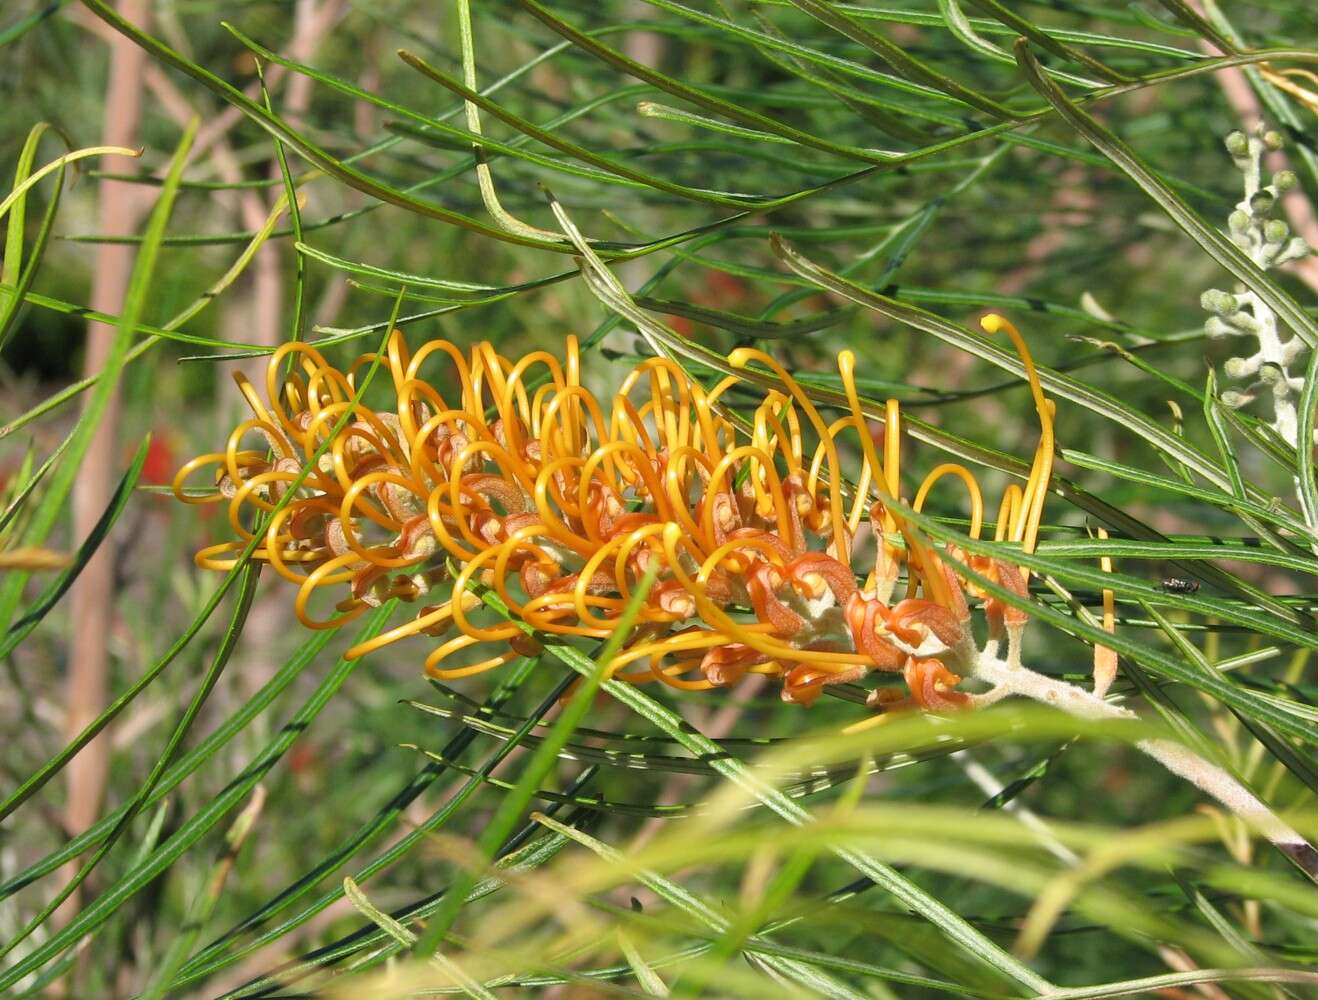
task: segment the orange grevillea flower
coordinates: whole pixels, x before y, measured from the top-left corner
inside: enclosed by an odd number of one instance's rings
[[[903,674],[915,706],[938,710],[970,703],[952,666],[974,643],[968,596],[955,572],[900,515],[900,412],[890,400],[881,456],[861,410],[850,351],[837,362],[848,405],[827,418],[790,374],[763,352],[741,348],[727,359],[734,370],[761,369],[753,381],[733,374],[706,388],[664,357],[637,364],[608,399],[582,385],[577,342],[569,337],[564,361],[541,350],[511,361],[484,342],[464,353],[448,341],[431,341],[412,353],[396,332],[381,359],[367,353],[341,372],[307,344],[286,344],[269,359],[265,399],[238,375],[253,416],[233,429],[223,450],[196,458],[178,471],[174,492],[187,503],[226,502],[233,539],[198,552],[199,566],[227,570],[252,538],[253,513],[273,511],[254,554],[297,587],[295,615],[308,628],[334,627],[393,597],[418,609],[409,621],[348,651],[353,658],[419,634],[442,639],[424,660],[427,672],[444,680],[476,674],[537,649],[518,622],[492,616],[471,591],[474,582],[494,590],[518,620],[540,633],[603,638],[611,634],[634,588],[653,563],[658,572],[632,635],[608,668],[615,679],[698,690],[731,685],[750,672],[781,677],[785,700],[808,704],[829,684],[860,679],[874,670]],[[984,329],[1009,333],[1024,358],[1044,430],[1028,483],[1007,489],[998,521],[998,537],[1033,546],[1050,472],[1053,418],[1018,332],[1000,317],[988,317]],[[353,403],[359,373],[377,359],[390,376],[393,400],[385,410],[359,407],[340,431],[333,430]],[[911,505],[918,510],[941,477],[958,476],[969,490],[973,537],[984,521],[980,487],[965,467],[946,463],[929,472]],[[1016,657],[1025,615],[988,597],[984,600],[990,644],[1005,633]],[[958,554],[958,559],[1009,590],[1025,594],[1024,574],[1005,562]],[[200,498],[182,484],[203,467],[213,467],[218,492]],[[310,607],[318,591],[337,596],[333,617],[315,618]],[[322,445],[323,453],[284,507],[279,502]],[[726,404],[733,389],[758,393],[749,408]],[[767,368],[781,389],[757,390]],[[905,566],[905,594],[893,600]]]

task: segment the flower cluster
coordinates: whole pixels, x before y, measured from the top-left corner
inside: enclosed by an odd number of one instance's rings
[[[1259,349],[1252,355],[1227,359],[1223,369],[1231,379],[1250,380],[1244,391],[1230,390],[1222,393],[1221,402],[1236,409],[1249,403],[1265,389],[1273,398],[1275,431],[1289,444],[1295,447],[1298,436],[1297,400],[1303,389],[1303,379],[1289,370],[1306,348],[1298,335],[1284,340],[1272,309],[1255,294],[1242,286],[1233,293],[1217,289],[1206,290],[1201,299],[1202,307],[1212,315],[1204,326],[1208,337],[1254,337]],[[1266,152],[1280,150],[1283,140],[1279,133],[1258,128],[1249,134],[1236,130],[1227,136],[1224,144],[1244,178],[1244,196],[1228,219],[1231,239],[1264,271],[1303,258],[1312,251],[1302,237],[1293,236],[1286,222],[1272,217],[1280,197],[1297,186],[1296,174],[1288,170],[1277,171],[1270,184],[1263,185],[1262,160]]]
[[[829,684],[858,680],[874,670],[903,673],[910,698],[875,693],[874,702],[942,710],[971,703],[955,667],[978,657],[968,596],[982,599],[992,649],[1006,636],[1009,662],[1017,662],[1025,614],[964,584],[952,567],[964,565],[1017,595],[1027,592],[1022,572],[1010,563],[956,552],[946,559],[901,516],[900,411],[890,400],[881,445],[862,414],[850,351],[837,359],[847,406],[828,420],[797,381],[767,354],[743,347],[728,357],[730,375],[704,387],[671,360],[653,357],[632,369],[609,401],[582,386],[577,341],[569,337],[564,361],[539,350],[513,362],[482,342],[465,354],[450,342],[431,341],[412,353],[396,331],[381,358],[368,353],[340,372],[309,344],[287,343],[269,359],[266,401],[238,375],[253,416],[234,428],[223,451],[198,457],[179,470],[174,493],[188,503],[226,502],[233,539],[198,552],[199,566],[228,570],[260,530],[254,554],[297,587],[295,614],[309,628],[332,628],[393,597],[418,608],[409,621],[348,651],[354,658],[417,634],[442,638],[425,660],[426,671],[444,680],[475,674],[538,650],[535,634],[609,637],[642,576],[657,571],[630,638],[607,669],[615,679],[701,690],[732,685],[750,672],[781,677],[784,700],[808,704]],[[984,329],[1008,333],[1023,357],[1043,429],[1028,481],[1007,488],[997,519],[997,537],[1033,548],[1052,467],[1052,414],[1020,335],[1004,318],[989,316]],[[940,478],[959,477],[969,492],[972,537],[984,523],[981,489],[965,467],[943,463],[922,481],[909,508],[919,510]],[[374,362],[390,375],[394,403],[388,410],[367,409],[357,401],[360,374]],[[199,496],[183,484],[203,467],[213,467],[218,491]],[[516,620],[493,617],[474,593],[482,586],[496,593]],[[312,617],[317,591],[337,596],[333,618]],[[758,390],[768,375],[780,389]]]

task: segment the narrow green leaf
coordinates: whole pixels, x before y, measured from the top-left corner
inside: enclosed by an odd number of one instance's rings
[[[1192,31],[1201,37],[1210,41],[1228,55],[1237,51],[1231,40],[1222,33],[1184,0],[1158,0],[1161,4]]]
[[[295,681],[335,635],[335,630],[324,630],[313,635],[280,668],[271,680],[241,705],[193,749],[182,756],[159,781],[153,791],[150,804],[163,801],[165,796],[208,762]],[[96,824],[0,885],[0,900],[5,899],[53,871],[102,841],[118,823],[131,804],[126,803],[102,818]]]
[[[1307,524],[1314,532],[1318,532],[1318,475],[1315,471],[1314,457],[1315,421],[1318,409],[1318,350],[1311,349],[1306,365],[1304,383],[1298,403],[1297,464],[1296,476],[1298,489]]]
[[[183,967],[175,988],[217,971],[301,925],[341,897],[341,887],[321,895],[303,910],[224,956],[223,950],[314,889],[318,883],[352,859],[392,827],[407,808],[447,770],[436,763],[420,770],[366,822],[324,856],[319,862],[209,944]],[[443,825],[481,784],[473,780],[440,808],[355,874],[360,883],[402,858],[425,837]],[[536,661],[528,659],[517,662],[478,711],[491,714],[511,698],[531,675]],[[443,756],[452,759],[462,754],[474,741],[474,732],[460,732],[444,747]],[[523,739],[514,733],[500,753],[496,753],[481,766],[481,777],[488,775]],[[521,720],[527,733],[562,693],[556,689],[527,720]]]
[[[1114,70],[1102,62],[1050,36],[997,0],[968,0],[973,4],[988,13],[1011,29],[1042,48],[1061,58],[1078,63],[1109,82],[1118,84],[1131,82],[1131,78]]]
[[[845,312],[838,310],[819,313],[789,321],[775,322],[763,321],[729,312],[672,300],[638,296],[636,301],[641,307],[655,312],[678,316],[731,332],[743,337],[753,337],[759,339],[783,339],[816,332],[832,326],[845,318]]]
[[[163,1000],[175,971],[187,956],[200,932],[210,918],[221,896],[225,882],[264,805],[265,793],[263,786],[257,785],[248,804],[231,825],[225,837],[224,845],[201,889],[193,899],[187,919],[177,935],[173,937],[164,958],[157,966],[151,981],[143,995],[143,1000]]]
[[[678,884],[652,871],[641,869],[631,872],[637,880],[672,905],[719,935],[725,934],[731,925],[728,919]],[[769,968],[808,991],[839,1000],[864,1000],[864,995],[802,963],[773,957],[759,959]],[[628,864],[622,853],[579,830],[572,829],[548,817],[542,816],[538,820],[550,829],[581,844],[608,862],[621,866]]]
[[[131,869],[82,909],[70,922],[8,968],[0,970],[0,989],[7,989],[47,963],[108,920],[119,908],[171,866],[229,811],[237,805],[277,762],[353,672],[356,663],[340,659],[308,702],[281,730],[276,738],[243,772],[241,776],[204,804],[201,810],[187,821],[149,858]],[[354,641],[361,642],[379,632],[393,608],[392,601],[365,615],[365,625]]]
[[[1240,471],[1238,460],[1229,439],[1222,415],[1222,406],[1217,396],[1215,376],[1211,368],[1207,375],[1207,384],[1203,394],[1205,419],[1223,462],[1223,466],[1226,470],[1232,495],[1238,499],[1244,499],[1246,495],[1244,481]]]
[[[0,260],[0,283],[9,286],[17,286],[22,269],[22,252],[24,243],[26,214],[26,193],[12,205],[7,225],[3,256]],[[49,129],[49,125],[43,122],[32,127],[19,154],[14,176],[14,190],[28,181],[42,135]],[[0,292],[0,315],[8,316],[18,297],[10,291]],[[64,167],[61,163],[57,191],[62,187]],[[0,335],[0,347],[5,339]]]
[[[283,988],[323,968],[363,953],[374,954],[376,961],[386,961],[404,949],[377,927],[355,931],[330,944],[318,948],[223,995],[220,1000],[243,997],[277,985]],[[505,854],[493,866],[497,872],[530,872],[553,859],[570,840],[551,832]],[[399,922],[424,920],[439,907],[444,894],[442,890],[421,901],[393,911],[390,916]],[[496,874],[482,880],[469,894],[467,902],[471,903],[487,897],[505,886],[505,881]],[[528,836],[540,827],[528,823]],[[579,818],[574,816],[565,820],[570,826]],[[576,791],[577,781],[567,791]],[[336,898],[343,896],[341,888]]]
[[[25,455],[24,464],[14,479],[15,483],[23,483],[0,516],[0,539],[13,522],[44,478],[57,463],[71,440],[71,434],[64,439],[35,472],[30,471],[31,448]]]
[[[515,235],[450,210],[435,202],[418,199],[375,179],[332,155],[227,82],[178,53],[159,40],[143,32],[120,16],[101,0],[83,0],[84,4],[97,16],[161,61],[183,72],[241,111],[256,124],[297,152],[317,167],[351,187],[379,200],[420,215],[432,218],[508,243],[564,252],[564,245]]]
[[[633,591],[613,631],[605,643],[585,681],[579,685],[522,772],[513,790],[501,800],[498,810],[483,831],[476,848],[482,856],[492,859],[496,848],[511,832],[533,794],[553,766],[557,756],[592,704],[613,658],[630,635],[634,622],[657,576],[659,564],[655,561]],[[416,951],[428,957],[439,949],[477,875],[471,869],[464,869],[457,877],[443,906],[432,918],[424,934],[417,940]]]
[[[43,924],[82,884],[128,828],[133,820],[147,804],[152,792],[218,681],[233,652],[254,598],[260,571],[260,564],[248,563],[245,567],[231,619],[212,661],[198,688],[148,775],[133,797],[127,809],[93,854],[67,883],[32,919],[23,929],[9,939],[0,950],[0,956],[7,954]]]
[[[639,79],[712,112],[749,126],[788,138],[802,145],[854,159],[883,163],[888,157],[870,151],[825,140],[749,109],[717,98],[705,91],[692,87],[634,60],[617,50],[604,45],[560,18],[536,0],[519,0],[522,6],[553,30],[594,56]]]
[[[834,852],[894,897],[897,901],[930,922],[965,951],[1025,989],[1046,993],[1052,986],[949,908],[891,867],[851,848],[836,848]],[[751,793],[765,806],[794,826],[808,826],[811,814],[781,791],[762,782],[742,763],[728,756],[718,744],[697,731],[681,716],[632,685],[608,679],[601,684],[604,691],[639,714],[695,755],[710,759],[716,772]],[[598,668],[576,648],[562,642],[559,637],[541,636],[547,652],[587,678]],[[495,594],[480,589],[478,596],[505,617],[511,616]]]
[[[14,332],[16,321],[26,300],[26,296],[39,271],[59,207],[62,194],[65,170],[62,164],[55,176],[55,182],[38,233],[27,262],[13,287],[13,291],[0,294],[0,299],[4,304],[0,308],[0,351],[6,345]],[[7,286],[12,279],[6,274],[3,280]],[[15,216],[11,214],[11,228]],[[20,231],[19,247],[22,242]]]
[[[870,30],[825,0],[790,0],[795,7],[873,52],[902,76],[941,92],[968,106],[1001,119],[1009,119],[1017,115],[1013,110],[966,87],[911,55],[901,46]]]
[[[774,251],[795,272],[810,281],[897,321],[914,327],[1002,369],[1024,378],[1024,365],[1013,352],[936,315],[861,286],[817,264],[782,239],[773,240]],[[1143,414],[1110,395],[1046,367],[1036,366],[1040,380],[1048,392],[1077,403],[1097,414],[1125,426],[1162,451],[1172,455],[1212,482],[1225,486],[1229,485],[1227,474],[1199,451]]]
[[[0,30],[0,45],[5,45],[15,41],[32,28],[56,13],[70,1],[68,0],[52,0],[41,7],[22,18],[7,28]]]
[[[43,619],[69,589],[106,538],[127,505],[142,471],[150,441],[149,434],[139,446],[131,463],[111,496],[106,508],[73,557],[72,564],[48,584],[27,612],[20,617],[0,640],[0,659],[7,658]]]
[[[1318,742],[1318,729],[1308,720],[1303,706],[1267,698],[1225,678],[1192,667],[1179,657],[1172,657],[1121,634],[1110,633],[1040,602],[1024,599],[993,583],[963,564],[956,563],[957,571],[998,599],[1087,642],[1115,649],[1119,655],[1130,657],[1157,674],[1201,690],[1217,700],[1276,727],[1279,731],[1308,743]],[[1176,607],[1218,617],[1245,621],[1262,632],[1268,615],[1196,597],[1168,594],[1134,578],[1040,557],[1038,553],[1028,554],[1018,547],[972,539],[950,531],[931,518],[902,507],[902,515],[935,540],[952,542],[971,554],[995,556],[1032,571],[1089,586],[1098,592],[1106,587],[1165,606]],[[1307,647],[1318,643],[1318,636],[1288,627],[1281,627],[1287,640]]]
[[[1015,65],[1015,60],[1011,54],[981,37],[961,8],[957,0],[938,0],[940,10],[949,30],[959,40],[969,48],[983,56],[997,62]],[[1087,88],[1096,88],[1102,86],[1099,82],[1054,69],[1048,69],[1055,78]]]
[[[1318,988],[1318,973],[1282,968],[1240,968],[1236,969],[1198,969],[1188,972],[1163,974],[1095,986],[1060,989],[1048,994],[1048,1000],[1106,1000],[1119,997],[1146,996],[1165,990],[1186,986],[1196,986],[1220,983],[1229,984],[1233,982],[1246,983],[1250,982],[1307,985]]]

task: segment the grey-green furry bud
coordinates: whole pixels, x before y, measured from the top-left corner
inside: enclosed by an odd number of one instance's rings
[[[1301,259],[1310,254],[1313,250],[1302,237],[1293,237],[1277,257],[1275,263],[1282,264]]]
[[[1234,157],[1243,157],[1248,155],[1249,149],[1248,139],[1244,133],[1238,130],[1230,133],[1225,137],[1225,145],[1228,152]]]
[[[1227,292],[1217,289],[1210,289],[1201,294],[1201,307],[1206,311],[1219,315],[1224,315],[1234,311],[1239,307],[1235,296]]]
[[[1239,357],[1233,357],[1226,360],[1223,367],[1226,374],[1232,379],[1243,379],[1253,374],[1257,369],[1257,364],[1248,359]]]
[[[1265,240],[1271,244],[1280,244],[1290,236],[1290,229],[1286,222],[1279,219],[1272,219],[1265,223],[1263,230]]]
[[[1264,363],[1260,368],[1258,375],[1259,381],[1270,386],[1275,386],[1284,376],[1279,366],[1274,363]]]

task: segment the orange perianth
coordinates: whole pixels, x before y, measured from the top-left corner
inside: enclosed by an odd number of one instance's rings
[[[806,487],[800,473],[793,473],[783,479],[783,491],[788,503],[788,513],[792,528],[792,537],[788,540],[794,552],[804,552],[806,545],[804,530],[806,523],[814,514],[817,509],[815,499]]]
[[[887,626],[890,632],[912,647],[918,647],[925,638],[922,628],[933,634],[948,647],[956,647],[964,635],[961,624],[952,610],[928,600],[918,599],[906,599],[894,606],[888,614]]]
[[[715,604],[719,606],[725,606],[732,602],[734,596],[732,582],[728,574],[718,570],[713,570],[704,581],[704,588],[706,597]]]
[[[985,557],[972,557],[972,567],[1003,588],[1022,598],[1028,598],[1028,588],[1024,576],[1017,567],[1004,561]],[[1028,613],[989,595],[984,602],[984,612],[989,624],[991,636],[996,637],[1001,634],[1001,629],[1004,624],[1010,627],[1021,627],[1029,621]]]
[[[947,585],[950,600],[948,608],[963,628],[970,622],[971,614],[961,582],[952,560],[964,560],[965,556],[950,543],[945,548],[950,560],[941,560],[941,569]]]
[[[489,474],[469,474],[462,477],[460,487],[462,493],[480,497],[488,503],[492,500],[497,501],[508,515],[522,513],[527,510],[526,496],[521,490],[504,478]]]
[[[740,643],[730,643],[709,649],[704,655],[700,663],[700,668],[706,679],[716,686],[727,687],[734,685],[744,677],[749,667],[764,660],[763,654]]]
[[[788,544],[777,535],[762,528],[747,527],[737,529],[728,534],[727,542],[735,542],[742,541],[760,543],[766,551],[770,551],[783,560],[791,559],[793,553]]]
[[[616,582],[609,574],[602,572],[596,572],[589,580],[586,585],[586,592],[593,595],[601,595],[617,592]],[[566,593],[575,589],[579,579],[579,574],[572,574],[557,578],[546,588],[545,593]]]
[[[904,667],[904,678],[916,705],[927,711],[938,712],[954,710],[966,707],[974,701],[969,694],[952,690],[960,681],[960,677],[951,671],[939,660],[910,658]]]
[[[337,507],[312,500],[296,504],[289,520],[289,531],[293,538],[309,541],[324,537],[327,526],[327,519],[337,513]]]
[[[432,555],[437,550],[437,544],[430,526],[428,518],[424,515],[418,515],[405,522],[399,536],[397,546],[402,556],[411,559],[424,559]]]
[[[712,534],[716,544],[721,545],[726,541],[729,534],[741,525],[741,514],[735,499],[730,491],[721,491],[707,496],[703,503],[709,506],[709,519],[712,523]]]
[[[377,607],[381,602],[382,591],[387,585],[388,568],[379,566],[369,565],[354,573],[351,589],[352,596],[356,599]]]
[[[551,562],[533,561],[526,561],[519,569],[519,576],[524,590],[529,597],[533,598],[543,595],[549,588],[553,581],[561,575],[561,571],[557,565]]]
[[[848,601],[844,613],[856,650],[871,659],[875,669],[886,671],[900,670],[907,656],[884,636],[887,609],[880,601],[866,598],[859,592],[855,592]]]
[[[825,686],[852,682],[862,679],[869,670],[864,666],[854,666],[834,671],[826,670],[810,664],[800,664],[785,673],[782,694],[783,701],[808,706],[814,703],[823,692]]]
[[[1029,595],[1028,587],[1024,575],[1018,567],[1010,563],[997,561],[997,572],[1000,585],[1013,594],[1023,599],[1027,599]],[[1030,617],[1027,612],[1019,608],[1003,603],[1003,614],[1005,623],[1009,625],[1026,623]]]
[[[696,611],[695,601],[682,585],[677,580],[665,580],[653,586],[649,598],[650,602],[666,612],[684,618],[692,617]]]
[[[659,518],[653,513],[636,511],[624,513],[610,521],[607,528],[602,531],[602,536],[605,541],[609,541],[648,525],[659,523]]]
[[[602,538],[607,537],[615,520],[625,513],[626,508],[616,490],[593,479],[587,486],[587,498],[582,514],[588,534],[593,528],[595,536]]]
[[[777,597],[776,591],[785,581],[782,572],[763,560],[756,560],[751,566],[747,579],[747,586],[753,607],[760,621],[770,623],[778,637],[792,637],[805,627],[805,620]]]
[[[844,605],[857,590],[854,576],[850,568],[824,553],[810,552],[796,557],[787,564],[786,569],[789,579],[807,598],[816,599],[823,596],[826,587],[838,603]]]

